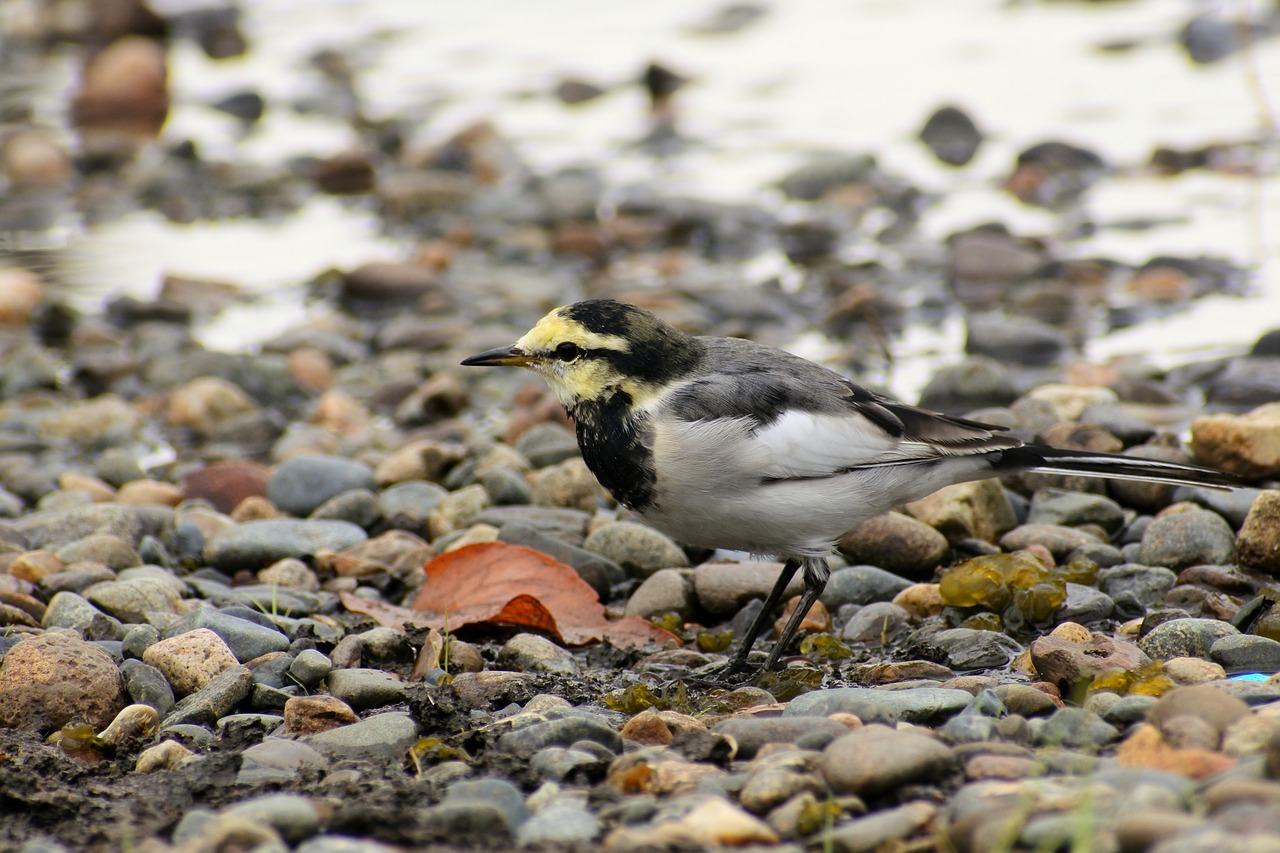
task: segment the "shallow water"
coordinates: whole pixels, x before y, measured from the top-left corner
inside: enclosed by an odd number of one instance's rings
[[[1161,0],[1103,4],[938,0],[787,0],[741,32],[708,36],[690,30],[717,6],[658,0],[640,6],[568,1],[444,4],[407,0],[261,0],[244,6],[251,52],[243,59],[213,63],[189,43],[178,42],[170,58],[176,104],[165,137],[194,139],[206,156],[259,163],[343,151],[355,138],[341,121],[274,108],[248,138],[206,103],[248,84],[277,106],[316,96],[317,79],[306,58],[327,45],[350,57],[371,116],[422,115],[420,144],[442,140],[477,119],[491,119],[536,169],[591,163],[618,185],[642,184],[705,198],[756,202],[787,211],[769,184],[813,149],[874,152],[883,166],[940,198],[922,218],[922,234],[936,239],[983,222],[1001,221],[1018,234],[1050,236],[1062,257],[1102,255],[1137,264],[1157,254],[1222,257],[1254,272],[1249,296],[1206,298],[1181,315],[1123,330],[1090,343],[1086,355],[1097,360],[1139,352],[1160,365],[1240,349],[1280,320],[1280,201],[1274,141],[1266,177],[1190,172],[1174,179],[1144,175],[1141,168],[1156,145],[1184,147],[1257,138],[1273,119],[1271,103],[1280,91],[1280,38],[1210,66],[1194,66],[1173,38],[1202,3]],[[299,284],[326,268],[406,255],[411,248],[387,238],[361,206],[320,196],[285,223],[205,223],[178,227],[143,213],[88,231],[76,252],[86,301],[113,292],[149,293],[163,272],[235,281],[264,298],[205,329],[206,342],[229,347],[249,344],[304,316]],[[1105,179],[1086,198],[1086,212],[1101,226],[1092,237],[1063,244],[1056,215],[1021,205],[998,188],[1019,150],[1051,138],[1091,147],[1126,174]],[[678,95],[682,129],[695,143],[659,163],[634,144],[646,129],[643,94],[627,82],[655,58],[695,81]],[[941,166],[913,137],[927,115],[944,102],[962,106],[988,135],[976,160],[962,171]],[[937,329],[910,329],[896,345],[895,392],[912,397],[935,364],[955,358],[964,337],[958,320]],[[588,104],[568,108],[547,93],[567,75],[618,88]],[[1136,219],[1162,223],[1142,230],[1106,226]],[[798,348],[821,351],[820,342],[801,340]],[[192,3],[156,2],[161,11]]]

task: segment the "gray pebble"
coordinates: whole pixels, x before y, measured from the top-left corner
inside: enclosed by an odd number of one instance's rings
[[[580,671],[580,666],[571,653],[543,636],[530,633],[521,633],[513,636],[503,645],[499,652],[497,662],[500,668],[523,672],[542,672],[574,675]]]
[[[125,688],[133,702],[148,705],[154,708],[162,719],[168,715],[175,703],[174,693],[168,681],[160,670],[138,659],[127,659],[121,665],[121,672],[124,678]]]
[[[365,540],[367,536],[363,529],[349,522],[328,520],[313,521],[309,520],[268,519],[248,522],[219,531],[205,545],[204,556],[210,565],[227,572],[233,572],[244,569],[256,570],[285,558],[311,556],[321,551],[340,551]]]
[[[602,827],[599,818],[589,810],[586,803],[578,797],[562,796],[545,806],[519,827],[516,838],[517,843],[522,846],[542,846],[548,849],[561,849],[588,844],[599,835]]]
[[[308,689],[314,689],[328,675],[334,666],[328,656],[315,649],[307,649],[300,652],[290,663],[288,670],[289,675]]]
[[[693,620],[697,611],[697,600],[692,581],[692,571],[684,569],[661,569],[644,580],[632,593],[626,604],[626,613],[649,618],[675,611],[685,621]]]
[[[1113,598],[1125,594],[1145,607],[1157,602],[1176,582],[1176,575],[1165,567],[1127,563],[1100,570],[1097,577],[1097,585],[1100,590]]]
[[[869,725],[836,738],[824,749],[820,763],[822,775],[835,792],[872,796],[888,793],[911,782],[940,780],[955,766],[956,760],[951,748],[925,734],[891,729],[880,725]]]
[[[1150,710],[1158,701],[1157,697],[1137,694],[1133,694],[1121,697],[1104,709],[1095,709],[1103,718],[1107,722],[1120,728],[1145,720]]]
[[[326,679],[326,685],[329,692],[349,705],[357,711],[386,705],[402,700],[405,695],[405,683],[389,673],[377,669],[356,668],[352,669],[336,669],[330,672]]]
[[[409,713],[392,711],[374,715],[353,723],[324,732],[299,738],[326,756],[335,759],[381,760],[401,762],[406,752],[418,738],[418,726]]]
[[[305,840],[295,848],[295,853],[399,853],[403,848],[393,847],[371,839],[361,839],[338,836],[319,835]]]
[[[1215,641],[1210,648],[1210,658],[1224,667],[1228,672],[1255,671],[1266,673],[1280,672],[1280,642],[1263,636],[1235,634],[1223,636]]]
[[[346,521],[366,529],[371,528],[379,517],[377,496],[370,489],[360,488],[342,492],[324,502],[307,516],[313,520],[335,520]]]
[[[915,723],[936,723],[960,713],[974,701],[974,696],[966,691],[948,688],[922,687],[891,690],[861,687],[841,687],[812,691],[792,699],[784,711],[784,717],[824,717],[837,712],[852,713],[867,722],[881,722],[893,724],[900,720]]]
[[[147,621],[150,614],[179,614],[185,609],[180,595],[171,584],[153,578],[135,578],[97,583],[85,589],[83,595],[92,604],[123,622],[140,623]]]
[[[277,466],[268,484],[267,497],[277,508],[299,518],[307,516],[319,506],[335,496],[353,489],[375,490],[377,486],[372,468],[356,460],[336,456],[298,455],[288,459]]]
[[[226,808],[223,814],[231,815],[269,826],[277,831],[287,840],[294,843],[317,833],[321,827],[322,821],[320,809],[310,797],[294,793],[274,793],[262,795],[238,802]]]
[[[1012,316],[994,312],[969,316],[965,347],[965,354],[990,357],[999,361],[1031,366],[1042,366],[1055,363],[1072,350],[1070,341],[1063,331],[1028,317]]]
[[[496,505],[516,505],[529,504],[531,500],[531,489],[528,482],[522,473],[504,465],[499,465],[488,469],[476,478],[490,496],[492,503]]]
[[[1119,504],[1101,495],[1050,488],[1037,490],[1032,498],[1027,523],[1072,526],[1087,524],[1096,524],[1109,531],[1117,530],[1125,521],[1125,514]]]
[[[1055,613],[1054,618],[1057,622],[1071,621],[1086,625],[1092,625],[1111,617],[1115,608],[1115,603],[1111,597],[1093,587],[1066,582],[1066,599]]]
[[[737,563],[704,563],[694,568],[692,574],[693,586],[700,607],[711,616],[724,616],[737,613],[749,602],[755,599],[763,600],[776,582],[782,568],[781,563],[755,562]],[[803,587],[801,573],[797,572],[786,588],[786,597],[799,594]]]
[[[128,629],[122,641],[122,650],[124,655],[129,658],[141,659],[145,650],[160,640],[159,630],[148,624],[135,625]]]
[[[250,670],[241,664],[224,670],[214,677],[206,686],[182,699],[163,719],[162,729],[180,724],[212,725],[220,718],[226,715],[248,696],[253,686],[253,679]]]
[[[822,732],[832,739],[849,731],[848,727],[837,721],[798,713],[794,716],[770,717],[743,717],[726,719],[713,726],[713,731],[733,738],[738,746],[736,757],[740,760],[750,760],[767,743],[794,743],[817,732]]]
[[[1235,627],[1228,623],[1212,619],[1196,618],[1185,618],[1163,622],[1155,627],[1138,641],[1139,648],[1150,657],[1157,660],[1167,660],[1174,657],[1196,657],[1208,659],[1214,643],[1221,638],[1240,633]]]
[[[515,445],[515,450],[528,460],[534,468],[541,468],[561,462],[579,455],[579,450],[576,438],[572,432],[561,425],[548,422],[543,422],[534,425],[521,434]]]
[[[833,572],[820,598],[829,611],[835,611],[845,604],[869,604],[873,602],[889,601],[900,592],[910,586],[911,582],[897,575],[874,566],[857,565],[839,569]]]
[[[953,670],[966,671],[1004,667],[1022,651],[1022,647],[1013,639],[1000,632],[963,628],[955,628],[937,632],[923,639],[924,643],[939,652],[944,658],[944,664]]]
[[[76,630],[87,640],[122,640],[126,633],[121,621],[104,613],[83,597],[73,592],[57,592],[50,601],[41,620],[41,625],[46,628],[57,627]]]
[[[1054,524],[1027,524],[1020,525],[1002,536],[999,543],[1004,550],[1009,551],[1021,550],[1033,545],[1041,545],[1049,550],[1059,561],[1076,549],[1099,541],[1097,537],[1078,529]]]
[[[290,782],[296,779],[300,771],[306,769],[326,769],[329,765],[329,760],[311,746],[302,742],[283,738],[269,737],[249,747],[241,755],[240,768],[235,780],[240,784],[260,784],[266,782]]]
[[[861,608],[849,618],[840,633],[841,638],[856,643],[865,643],[873,646],[883,646],[894,642],[906,632],[911,617],[905,609],[891,602],[872,602]]]
[[[568,779],[575,774],[597,775],[608,766],[609,760],[602,761],[600,757],[590,752],[561,746],[549,746],[538,750],[529,760],[530,767],[541,777],[558,781]]]
[[[1225,520],[1216,513],[1205,510],[1188,510],[1154,519],[1143,536],[1140,562],[1146,565],[1166,566],[1175,570],[1202,564],[1220,565],[1230,563],[1235,553],[1235,535]]]
[[[426,534],[428,517],[448,494],[447,490],[436,484],[428,481],[413,480],[395,484],[378,494],[376,506],[378,513],[393,527]]]
[[[278,630],[210,608],[196,608],[170,625],[164,633],[167,638],[199,628],[207,628],[222,638],[239,662],[243,663],[271,652],[286,651],[289,646],[289,639]]]
[[[141,565],[141,560],[138,553],[131,544],[120,537],[108,534],[95,534],[66,544],[56,550],[54,555],[65,563],[88,562],[100,563],[115,571]]]
[[[9,523],[13,529],[24,536],[31,548],[55,549],[88,536],[99,534],[110,534],[128,543],[138,542],[144,535],[163,536],[172,526],[173,510],[163,506],[99,503],[88,506],[34,513]]]
[[[1037,743],[1043,746],[1062,746],[1075,749],[1097,749],[1119,737],[1120,731],[1105,721],[1098,715],[1082,708],[1066,707],[1059,709],[1043,723],[1037,734]]]
[[[622,741],[617,731],[606,723],[592,717],[573,716],[533,724],[502,735],[498,740],[498,748],[522,758],[529,758],[540,749],[549,746],[570,746],[581,739],[599,743],[616,753],[621,753]]]
[[[632,576],[641,578],[646,577],[663,568],[685,567],[689,565],[688,558],[683,551],[672,539],[647,526],[633,522],[620,521],[606,524],[592,532],[583,543],[583,547],[618,564]]]

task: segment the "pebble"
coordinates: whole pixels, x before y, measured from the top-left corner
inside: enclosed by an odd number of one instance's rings
[[[372,469],[360,461],[334,456],[297,455],[290,458],[277,466],[268,484],[266,495],[273,505],[297,518],[305,517],[329,500],[345,492],[361,489],[371,492],[378,487]]]
[[[1026,523],[1065,526],[1069,527],[1090,524],[1095,524],[1110,532],[1116,531],[1125,521],[1124,511],[1116,502],[1104,496],[1049,488],[1039,490],[1033,495]]]
[[[1057,746],[1088,751],[1095,751],[1119,737],[1120,731],[1096,714],[1083,708],[1065,707],[1056,710],[1044,723],[1037,733],[1036,740],[1040,746]]]
[[[579,741],[589,741],[600,744],[616,754],[622,752],[622,739],[611,725],[588,716],[571,716],[536,723],[500,736],[497,743],[499,748],[520,758],[528,758],[540,749],[549,746],[570,746]]]
[[[25,727],[44,733],[55,730],[72,721],[84,721],[98,730],[107,726],[126,703],[124,680],[110,656],[94,643],[86,642],[69,632],[49,631],[41,635],[24,638],[5,653],[0,663],[0,725],[10,728]]]
[[[193,724],[201,726],[209,726],[228,714],[248,696],[253,686],[252,674],[245,666],[233,665],[221,671],[195,692],[179,700],[162,722],[162,728],[167,729],[178,724]]]
[[[1235,543],[1238,559],[1241,565],[1265,572],[1274,577],[1280,576],[1280,490],[1271,489],[1260,492],[1251,507],[1239,530]]]
[[[1016,641],[1002,633],[994,631],[964,628],[954,628],[938,632],[924,639],[928,646],[938,651],[946,665],[953,670],[965,671],[1004,667],[1022,652],[1022,648]]]
[[[1213,642],[1209,652],[1211,659],[1220,664],[1228,671],[1236,672],[1243,671],[1275,672],[1280,670],[1280,642],[1266,637],[1236,634],[1224,636]]]
[[[279,630],[211,608],[198,608],[179,618],[166,629],[166,636],[171,637],[201,628],[210,630],[221,638],[239,662],[244,663],[271,652],[281,652],[289,649],[289,639]]]
[[[541,846],[556,848],[588,844],[598,837],[602,830],[601,820],[590,811],[584,797],[566,796],[559,797],[539,810],[531,817],[520,825],[516,837],[516,843],[522,847]]]
[[[353,723],[315,734],[306,735],[299,741],[310,746],[331,759],[383,760],[401,760],[409,748],[418,739],[418,726],[410,714],[398,711],[390,711],[373,715]]]
[[[644,525],[633,522],[619,521],[606,524],[593,531],[582,544],[585,549],[600,555],[619,565],[633,577],[644,578],[661,569],[687,567],[690,561],[681,548],[670,538]]]
[[[377,669],[363,668],[337,669],[330,672],[326,679],[326,687],[332,695],[356,710],[364,710],[394,703],[403,699],[405,694],[405,683],[391,673]]]
[[[319,733],[357,722],[358,717],[351,705],[334,695],[317,694],[309,696],[292,696],[284,703],[283,712],[285,730],[290,733],[303,735]]]
[[[755,757],[766,744],[781,743],[790,744],[819,732],[835,738],[850,730],[843,722],[815,714],[777,717],[739,717],[726,719],[712,727],[713,731],[733,738],[737,746],[735,758],[739,760],[749,760]]]
[[[497,660],[499,667],[525,672],[541,672],[574,675],[580,672],[580,665],[571,653],[542,636],[529,633],[520,633],[510,638],[500,649]]]
[[[740,563],[703,563],[692,570],[693,587],[699,606],[711,616],[726,616],[736,613],[753,599],[764,599],[775,584],[782,569],[781,563],[744,562]],[[798,594],[803,590],[802,574],[798,572],[785,589],[784,599]]]
[[[66,628],[78,631],[83,638],[90,640],[123,640],[125,636],[124,626],[119,620],[102,612],[87,600],[73,592],[63,591],[55,594],[50,600],[41,619],[41,626],[47,628]]]
[[[840,632],[841,639],[856,643],[864,643],[876,647],[891,647],[906,633],[911,616],[904,608],[890,602],[874,602],[862,607],[849,618]]]
[[[1208,658],[1213,644],[1222,637],[1239,634],[1238,630],[1228,623],[1212,619],[1188,618],[1171,620],[1158,625],[1138,641],[1138,647],[1152,659],[1163,660],[1175,657],[1191,657]]]
[[[1280,476],[1280,443],[1276,439],[1276,431],[1280,423],[1280,403],[1271,402],[1242,415],[1217,414],[1198,417],[1191,424],[1191,447],[1198,460],[1207,465],[1236,473],[1251,479]]]
[[[1024,550],[1034,545],[1038,545],[1047,548],[1056,560],[1062,560],[1074,550],[1099,542],[1097,537],[1080,529],[1053,524],[1036,524],[1028,523],[1021,525],[1002,536],[999,542],[1000,546],[1007,551]]]
[[[1140,562],[1146,565],[1165,566],[1175,570],[1201,564],[1223,564],[1231,562],[1235,552],[1235,535],[1225,520],[1214,512],[1195,509],[1159,517],[1148,526],[1142,538]]]
[[[953,544],[963,539],[978,539],[988,542],[995,542],[1017,524],[1017,518],[1010,497],[999,481],[988,479],[948,486],[920,500],[908,503],[905,508],[908,514],[940,532]]]
[[[928,524],[899,513],[887,513],[860,523],[841,537],[838,544],[841,552],[851,561],[873,565],[905,578],[920,580],[932,580],[935,568],[947,560],[950,554],[950,545],[944,536]]]
[[[207,628],[199,628],[160,641],[148,647],[143,655],[143,660],[163,673],[179,697],[195,693],[209,684],[220,673],[237,665],[237,658],[221,637]]]
[[[365,540],[367,536],[364,530],[349,522],[329,520],[278,520],[249,521],[215,534],[205,546],[204,557],[211,566],[229,572],[245,569],[257,570],[285,558],[305,558],[323,551],[340,551]]]
[[[862,605],[892,600],[913,585],[901,576],[877,567],[859,565],[838,569],[832,573],[819,599],[830,611],[837,611],[846,604]],[[788,586],[788,595],[793,594]]]
[[[927,735],[895,730],[882,725],[872,724],[835,738],[824,750],[819,764],[824,781],[837,793],[864,796],[878,796],[915,782],[939,781],[957,768],[956,758],[951,748]]]
[[[175,702],[173,690],[168,681],[160,670],[137,659],[127,659],[121,665],[120,670],[123,677],[126,691],[133,702],[149,705],[154,708],[162,718],[168,715]]]
[[[891,690],[859,687],[840,687],[812,691],[797,697],[788,703],[783,717],[824,717],[837,713],[853,714],[865,722],[896,723],[900,720],[916,723],[933,723],[942,721],[964,710],[974,701],[973,695],[964,690],[930,687]]]
[[[692,583],[692,571],[685,569],[661,569],[645,579],[628,598],[625,610],[627,614],[640,616],[644,618],[653,618],[669,612],[676,612],[683,621],[694,621],[699,603]]]

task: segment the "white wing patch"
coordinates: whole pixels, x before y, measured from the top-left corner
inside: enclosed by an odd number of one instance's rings
[[[853,468],[934,459],[944,455],[938,448],[924,442],[904,440],[891,435],[863,416],[852,412],[840,415],[821,414],[793,410],[785,413],[769,425],[755,431],[754,439],[770,460],[764,476],[771,479],[822,477]]]

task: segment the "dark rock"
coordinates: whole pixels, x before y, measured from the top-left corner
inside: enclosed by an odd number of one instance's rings
[[[919,138],[940,161],[948,165],[958,167],[966,165],[972,160],[983,140],[983,135],[971,118],[959,108],[947,105],[939,108],[929,117],[919,133]]]

